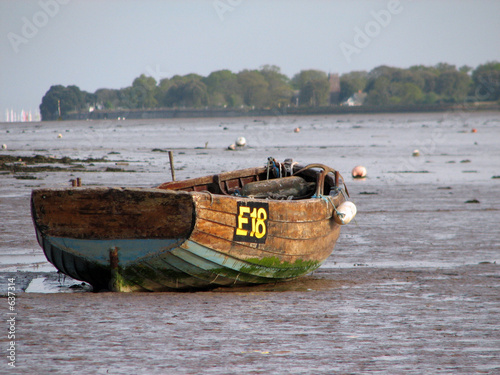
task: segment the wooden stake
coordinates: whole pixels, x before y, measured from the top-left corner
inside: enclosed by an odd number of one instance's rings
[[[172,181],[176,181],[175,176],[174,163],[173,156],[173,152],[171,151],[169,151],[170,168],[171,168]]]

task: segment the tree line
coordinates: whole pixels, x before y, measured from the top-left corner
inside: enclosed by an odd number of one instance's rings
[[[500,100],[500,62],[490,62],[479,66],[475,69],[465,66],[458,68],[453,65],[442,63],[432,66],[417,65],[406,69],[384,66],[377,67],[370,71],[356,71],[344,74],[339,77],[339,85],[332,85],[329,74],[319,70],[303,70],[290,78],[282,73],[279,67],[272,65],[266,65],[257,70],[245,70],[235,73],[228,70],[215,71],[205,77],[197,74],[177,75],[170,78],[164,78],[157,82],[153,77],[142,75],[134,79],[131,86],[120,89],[103,88],[91,93],[86,92],[73,85],[69,86],[55,85],[48,90],[42,99],[40,110],[43,120],[54,120],[71,112],[79,112],[97,109],[102,110],[178,108],[282,108],[291,106],[312,107],[319,107],[331,105],[341,105],[355,93],[362,92],[366,94],[364,104],[373,106],[426,105]]]

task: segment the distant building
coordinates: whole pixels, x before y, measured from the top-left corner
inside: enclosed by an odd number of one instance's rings
[[[344,106],[359,106],[363,105],[367,95],[368,94],[360,91],[356,93],[355,93],[344,102],[341,104]]]
[[[339,104],[340,92],[340,79],[338,74],[330,74],[328,75],[329,85],[329,104],[332,105],[337,105]]]

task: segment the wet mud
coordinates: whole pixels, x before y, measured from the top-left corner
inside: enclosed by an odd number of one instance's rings
[[[365,267],[321,270],[305,278],[282,284],[191,293],[137,293],[131,294],[91,293],[80,290],[69,293],[24,293],[18,300],[18,373],[32,373],[43,366],[43,373],[73,373],[118,374],[132,373],[147,374],[266,374],[271,373],[314,374],[382,373],[405,374],[440,373],[461,374],[496,373],[500,367],[499,346],[499,327],[500,306],[498,265],[482,264],[448,269],[401,269]]]
[[[27,374],[39,373],[74,374],[360,374],[364,373],[417,374],[494,374],[500,372],[500,188],[500,171],[500,122],[498,113],[468,113],[459,115],[447,114],[336,116],[251,119],[222,119],[133,122],[69,123],[63,139],[53,140],[62,131],[58,122],[32,128],[9,129],[8,138],[1,142],[14,145],[0,155],[35,156],[38,149],[47,149],[46,157],[81,159],[106,157],[107,161],[94,163],[101,172],[113,162],[130,163],[119,173],[88,173],[77,171],[39,171],[36,182],[17,179],[15,170],[0,174],[0,295],[7,296],[9,279],[16,279],[16,369],[10,370],[4,357],[0,372]],[[177,178],[187,178],[265,163],[266,156],[291,157],[303,163],[321,162],[340,170],[359,211],[355,220],[343,228],[336,248],[325,264],[311,275],[286,283],[188,293],[93,293],[87,285],[58,274],[46,260],[35,239],[28,206],[31,189],[38,186],[68,186],[71,179],[80,176],[86,185],[153,186],[170,179],[168,156],[153,149],[174,150]],[[241,134],[246,137],[251,147],[234,153],[225,149]],[[369,173],[365,179],[351,179],[349,171],[356,165],[364,165]],[[21,137],[32,130],[37,136],[28,141]],[[5,334],[0,340],[5,348],[10,342]],[[7,324],[7,303],[2,313]],[[95,137],[92,147],[85,139]],[[419,148],[419,157],[411,156]]]

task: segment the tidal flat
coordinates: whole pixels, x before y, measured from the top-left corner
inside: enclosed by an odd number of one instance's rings
[[[491,374],[500,372],[500,160],[500,112],[463,112],[438,113],[267,117],[208,119],[128,120],[0,124],[0,143],[8,147],[0,152],[0,279],[0,293],[7,297],[9,280],[15,280],[15,310],[9,310],[6,298],[3,310],[6,322],[9,312],[15,312],[15,373],[106,374],[285,374],[380,373],[407,374]],[[93,293],[86,284],[58,275],[37,244],[30,214],[30,195],[33,188],[70,186],[73,179],[80,178],[84,186],[151,187],[172,179],[167,150],[173,151],[176,178],[182,179],[266,164],[268,155],[280,160],[292,158],[302,164],[323,163],[341,171],[358,212],[355,220],[343,228],[333,254],[318,271],[292,282],[261,286],[219,289],[193,293]],[[357,165],[364,165],[368,173],[365,179],[352,179],[350,172]],[[232,152],[227,148],[239,137],[246,137],[247,146]],[[0,368],[8,372],[9,360],[4,356]],[[1,340],[6,350],[11,341],[5,333]]]

